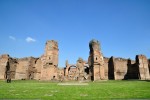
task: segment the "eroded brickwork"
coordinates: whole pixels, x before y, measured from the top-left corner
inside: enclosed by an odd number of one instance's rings
[[[108,75],[109,67],[108,69],[109,61],[110,58],[104,57],[104,67],[105,75],[105,79],[108,80],[109,79]]]
[[[51,40],[46,42],[44,54],[41,57],[37,58],[32,57],[20,58],[13,58],[6,54],[0,56],[0,79],[11,79],[20,80],[25,79],[29,80],[33,79],[38,80],[48,80],[46,81],[53,80],[65,81],[74,80],[79,81],[94,80],[92,81],[99,80],[117,80],[132,79],[149,80],[150,78],[150,58],[149,60],[143,55],[137,55],[135,59],[135,61],[130,59],[119,58],[111,57],[109,58],[105,57],[104,58],[101,50],[99,41],[95,40],[91,40],[89,44],[90,51],[88,61],[86,61],[81,58],[78,59],[76,64],[69,64],[68,59],[66,62],[66,66],[63,70],[63,68],[58,68],[58,51],[59,51],[57,42],[53,40]]]
[[[39,59],[36,59],[35,63],[35,67],[34,72],[35,70],[34,75],[34,79],[36,80],[40,80],[41,78],[41,73],[42,63],[41,58],[37,58]]]
[[[5,79],[6,77],[6,69],[8,68],[5,68],[9,66],[8,65],[9,55],[5,54],[3,55],[1,55],[0,58],[0,79]]]
[[[150,59],[148,59],[148,63],[149,73],[150,75]]]
[[[90,68],[91,75],[91,79],[94,80],[101,80],[105,79],[104,63],[104,61],[103,56],[101,52],[100,45],[99,41],[95,40],[91,40],[89,44],[90,52],[89,59],[88,60]]]
[[[36,72],[35,65],[36,58],[30,57],[26,58],[22,58],[17,60],[17,67],[16,68],[15,79],[34,79],[34,73]]]
[[[58,43],[56,41],[52,40],[48,41],[46,43],[45,49],[45,53],[41,58],[42,63],[41,74],[41,80],[53,80],[58,79],[57,75],[58,63]]]
[[[119,58],[115,58],[114,61],[114,74],[115,80],[119,80],[124,79],[124,77],[127,72],[127,59]]]
[[[137,55],[136,58],[136,62],[139,68],[140,79],[143,80],[145,80],[150,79],[149,70],[148,65],[148,61],[146,57],[147,56],[141,55]]]
[[[140,75],[139,71],[139,68],[136,62],[130,59],[128,59],[127,64],[127,72],[124,78],[125,79],[139,79],[139,73]]]

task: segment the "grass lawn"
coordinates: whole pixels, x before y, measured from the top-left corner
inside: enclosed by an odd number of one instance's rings
[[[0,80],[0,99],[19,99],[17,100],[24,99],[24,100],[27,99],[33,100],[31,99],[41,100],[46,99],[51,100],[55,99],[56,100],[91,100],[96,99],[94,100],[109,99],[121,99],[119,98],[134,99],[138,98],[140,99],[149,98],[150,100],[150,81],[109,81],[93,82],[89,82],[88,85],[58,85],[58,83],[50,82],[41,82],[33,80],[33,81],[26,80],[14,81],[10,82],[12,83],[7,83],[3,80]]]

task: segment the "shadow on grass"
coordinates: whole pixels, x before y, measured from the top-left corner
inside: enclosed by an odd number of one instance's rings
[[[132,79],[122,79],[122,81],[141,81],[150,82],[150,80],[144,80]]]

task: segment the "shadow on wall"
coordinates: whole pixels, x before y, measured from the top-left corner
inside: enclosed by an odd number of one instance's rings
[[[138,61],[136,59],[136,63],[132,64],[130,59],[128,59],[127,64],[127,72],[125,76],[124,75],[124,80],[131,79],[140,79],[140,76],[139,73],[140,75],[139,71],[138,62],[137,64]]]
[[[109,59],[108,64],[108,79],[110,80],[114,80],[115,79],[114,74],[114,60],[113,56]]]
[[[10,65],[8,60],[6,67],[6,72],[5,70],[6,77],[4,78],[9,79],[10,77]]]
[[[134,79],[140,79],[140,76],[138,64],[138,59],[136,59],[136,63],[132,64],[130,59],[128,59],[126,63],[127,63],[127,71],[125,75],[122,77],[125,77],[121,80]],[[108,64],[108,79],[111,80],[115,80],[115,71],[116,73],[115,68],[115,58],[113,56],[109,59]]]
[[[148,64],[149,72],[150,74],[150,59],[148,59]]]

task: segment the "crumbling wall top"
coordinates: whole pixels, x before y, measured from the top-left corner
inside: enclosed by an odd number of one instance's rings
[[[94,43],[99,44],[100,45],[99,41],[94,39],[93,39],[88,43],[91,45]]]
[[[20,61],[27,61],[33,59],[37,59],[39,58],[35,58],[31,56],[31,57],[18,58],[17,60]]]
[[[100,50],[100,42],[97,40],[93,39],[89,42],[89,46],[90,50]]]
[[[45,43],[47,44],[52,43],[56,45],[57,46],[58,46],[58,42],[54,40],[49,40]]]
[[[7,54],[4,54],[0,56],[0,58],[7,58],[11,57]]]
[[[116,61],[128,61],[128,59],[122,58],[120,57],[115,58]]]

